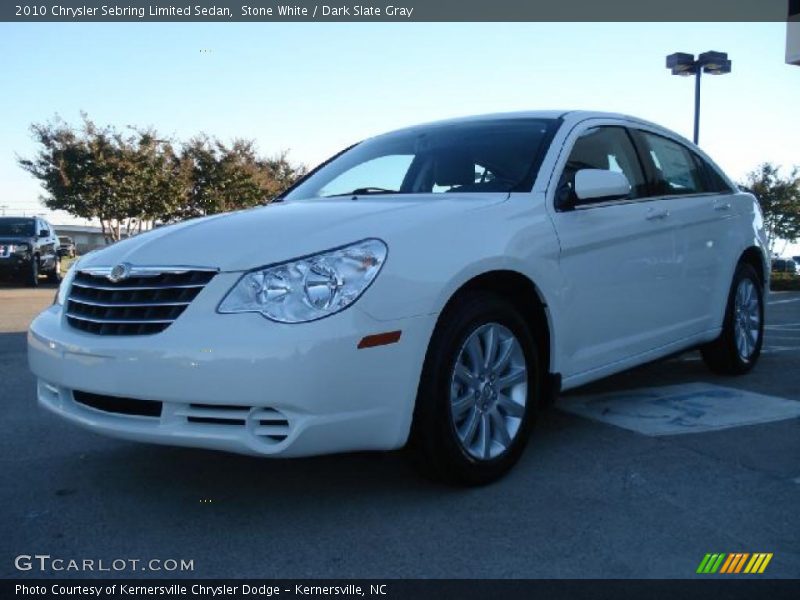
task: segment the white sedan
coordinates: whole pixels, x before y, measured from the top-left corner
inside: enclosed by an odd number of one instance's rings
[[[368,139],[338,154],[267,206],[188,221],[131,238],[79,259],[62,283],[55,303],[35,319],[28,334],[30,367],[37,376],[39,404],[66,419],[93,430],[126,439],[279,457],[404,447],[426,472],[453,481],[477,484],[497,479],[519,459],[541,405],[565,390],[683,350],[699,347],[708,365],[717,372],[740,375],[755,366],[762,346],[764,297],[770,271],[761,214],[753,195],[742,193],[700,149],[665,128],[627,116],[588,112],[528,112],[459,119],[409,128]]]

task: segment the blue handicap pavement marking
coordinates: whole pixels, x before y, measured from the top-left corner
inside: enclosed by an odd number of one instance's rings
[[[697,382],[685,384],[672,385],[598,394],[579,394],[564,396],[557,406],[566,412],[647,435],[656,436],[695,433],[770,422],[800,417],[800,402],[739,389],[724,387],[706,383]]]

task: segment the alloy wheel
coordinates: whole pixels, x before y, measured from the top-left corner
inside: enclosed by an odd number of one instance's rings
[[[500,455],[510,447],[519,431],[526,409],[528,370],[522,346],[516,336],[505,326],[492,322],[480,326],[468,336],[457,356],[453,370],[450,389],[450,408],[452,422],[461,446],[471,457],[481,460],[490,460]]]
[[[742,360],[748,361],[755,351],[760,333],[761,319],[759,293],[754,283],[746,278],[741,280],[737,288],[734,304],[734,336],[738,354]]]

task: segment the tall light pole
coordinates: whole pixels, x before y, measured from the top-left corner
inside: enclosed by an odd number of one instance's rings
[[[700,91],[701,76],[703,72],[712,75],[719,75],[731,73],[731,61],[724,52],[710,51],[700,54],[696,60],[693,54],[679,52],[666,56],[666,68],[671,69],[672,75],[687,76],[695,75],[695,101],[694,124],[694,135],[693,140],[696,145],[699,139]]]

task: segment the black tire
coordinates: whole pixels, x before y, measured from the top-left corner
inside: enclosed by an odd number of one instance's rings
[[[57,257],[55,260],[55,264],[53,270],[47,276],[48,282],[58,284],[61,280],[61,258]]]
[[[27,271],[24,277],[24,282],[26,286],[34,288],[39,286],[39,260],[38,256],[33,256]]]
[[[764,292],[763,283],[752,266],[745,263],[740,263],[735,272],[727,303],[721,335],[714,341],[701,348],[701,354],[705,363],[713,372],[725,375],[741,375],[751,371],[759,359],[763,343],[764,319]],[[737,344],[737,331],[736,296],[742,282],[751,282],[757,292],[756,296],[757,310],[759,320],[757,337],[751,351],[747,356],[743,356]]]
[[[485,485],[499,478],[512,468],[522,454],[533,427],[543,387],[536,344],[525,321],[511,304],[494,294],[485,292],[468,292],[455,299],[440,318],[429,345],[420,381],[409,442],[407,449],[410,457],[423,474],[434,479],[464,485]],[[527,392],[524,411],[515,435],[500,454],[492,458],[482,459],[474,458],[462,445],[452,418],[450,394],[456,362],[468,338],[480,328],[489,324],[498,324],[510,331],[519,343],[527,370]]]

